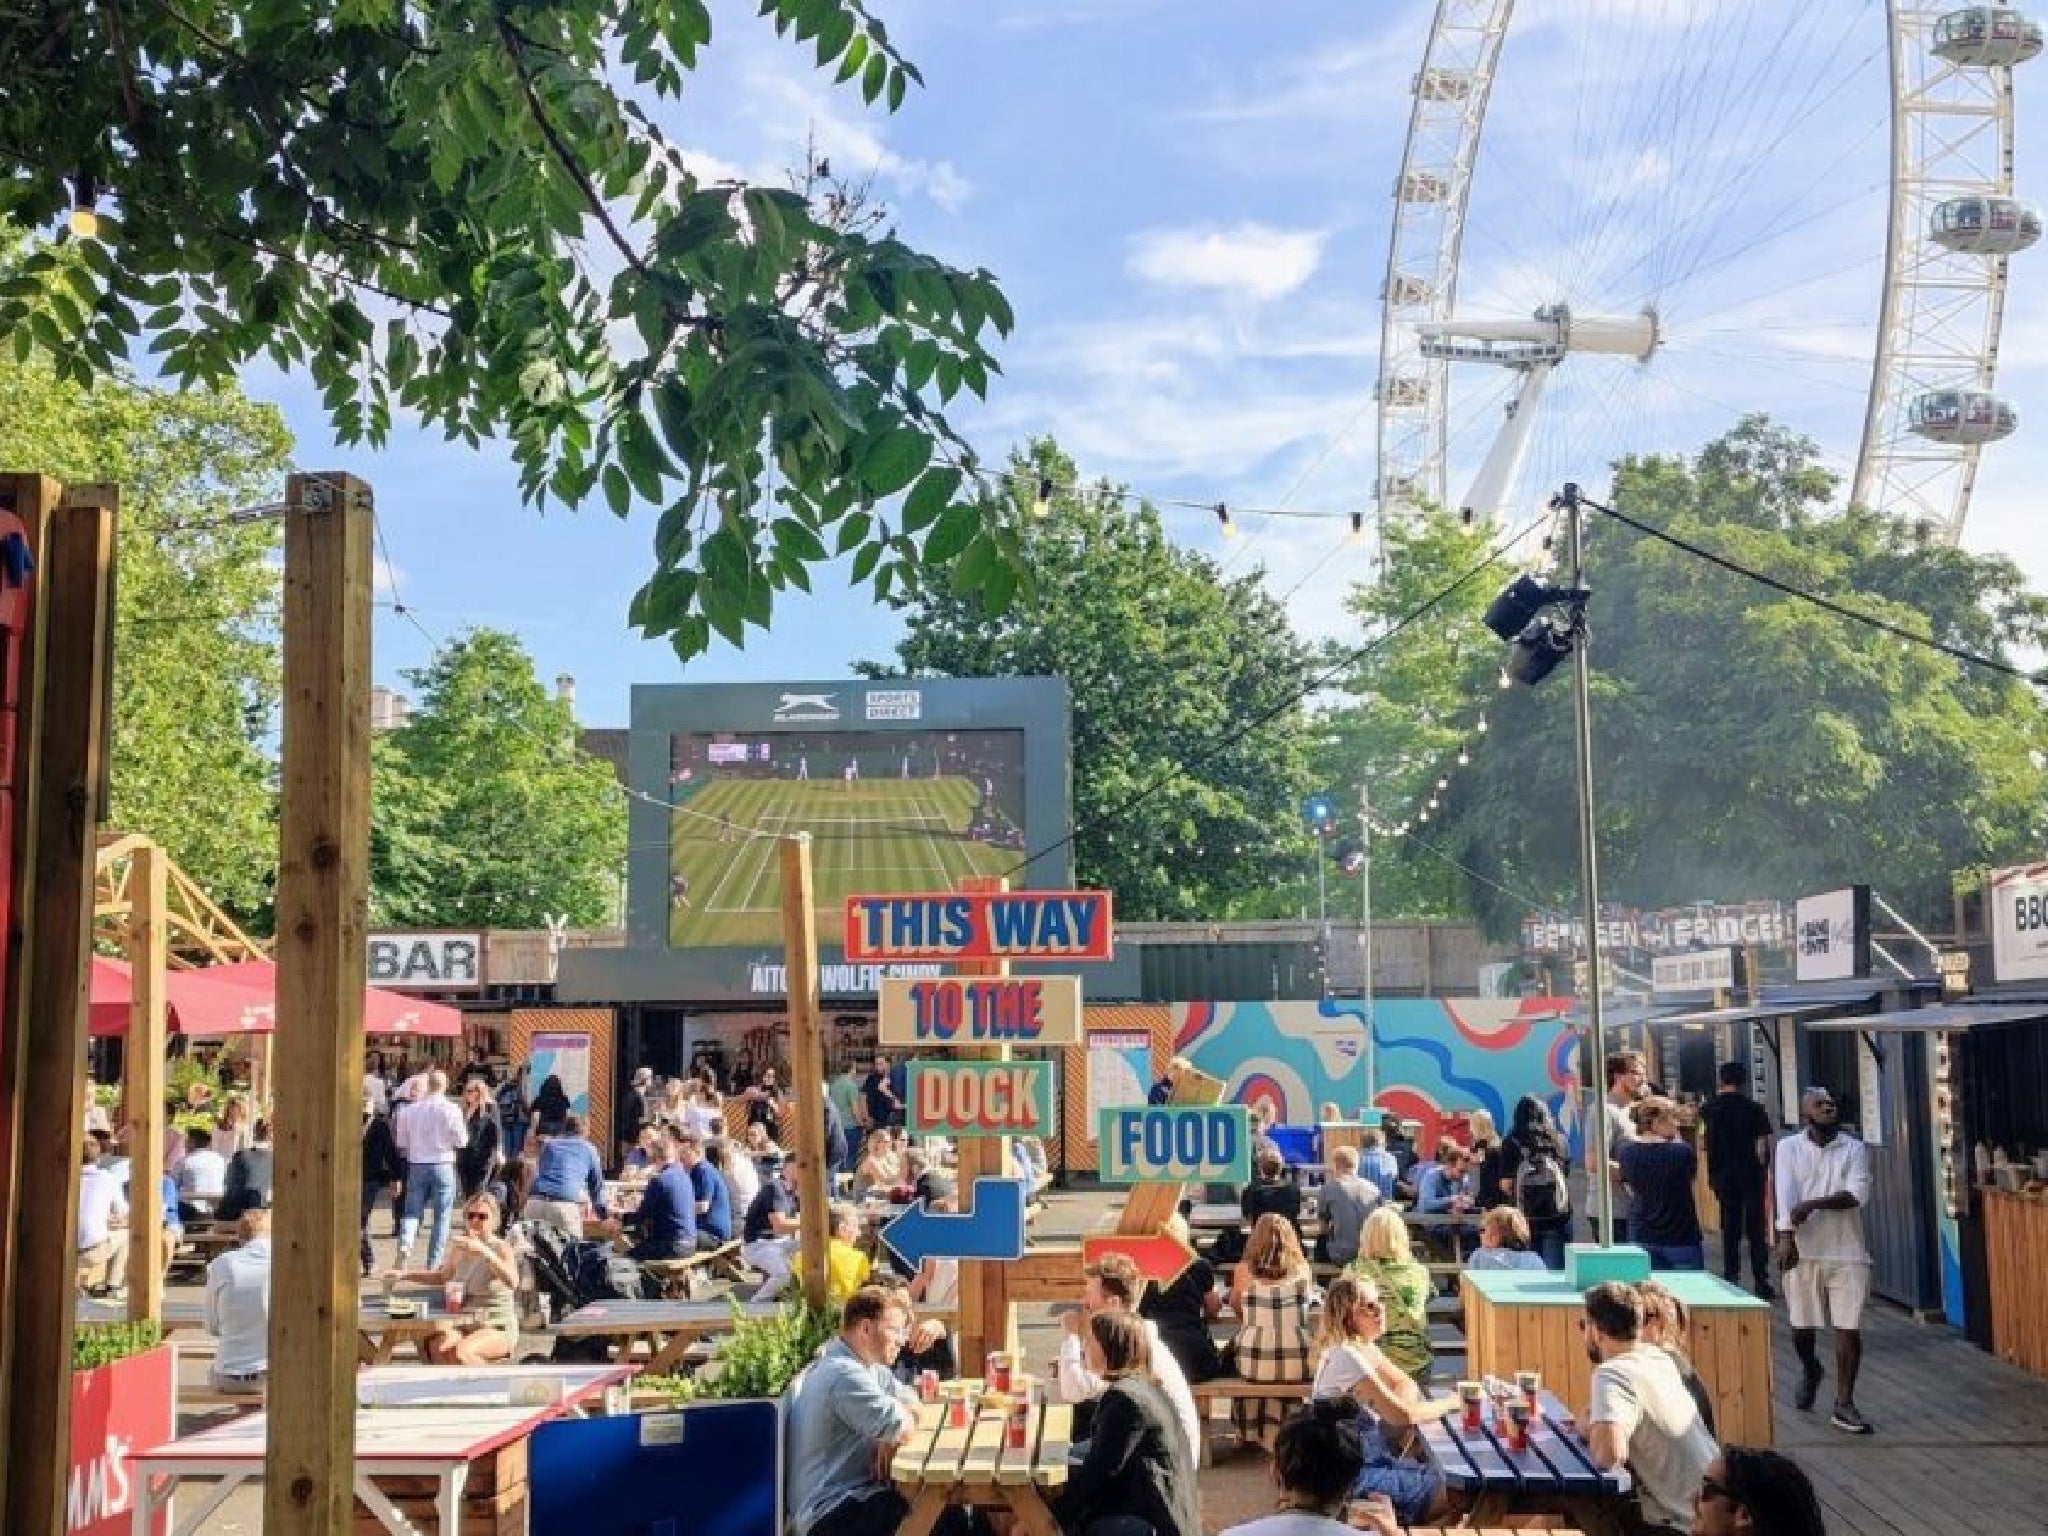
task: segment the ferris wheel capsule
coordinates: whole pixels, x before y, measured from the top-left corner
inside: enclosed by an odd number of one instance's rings
[[[2000,67],[2021,64],[2041,53],[2044,44],[2043,25],[2016,8],[2003,5],[1979,5],[1951,12],[1936,20],[1932,34],[1932,52],[1950,63],[1970,67]]]
[[[2005,397],[1985,390],[1940,390],[1923,393],[1913,398],[1908,411],[1908,428],[1923,439],[1946,444],[1973,445],[1995,442],[2011,435],[2019,424],[2016,410]]]
[[[2014,198],[1998,195],[1969,195],[1944,200],[1931,211],[1928,231],[1930,238],[1947,249],[1966,254],[1994,256],[2010,254],[2027,249],[2040,239],[2044,226],[2039,208]]]

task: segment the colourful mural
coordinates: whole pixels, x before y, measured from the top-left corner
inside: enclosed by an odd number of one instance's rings
[[[1447,1120],[1483,1108],[1504,1131],[1520,1096],[1533,1093],[1544,1100],[1577,1149],[1578,1041],[1563,1017],[1568,999],[1385,999],[1374,1004],[1375,1086],[1370,1108],[1421,1122],[1421,1145],[1432,1146]],[[1359,999],[1296,1002],[1199,1002],[1174,1005],[1174,1052],[1225,1081],[1227,1101],[1272,1104],[1282,1124],[1313,1125],[1323,1103],[1334,1102],[1348,1118],[1365,1109],[1367,1010]]]

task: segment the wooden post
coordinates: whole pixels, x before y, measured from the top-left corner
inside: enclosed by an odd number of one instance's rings
[[[827,1255],[830,1233],[831,1170],[826,1165],[824,1141],[824,1055],[820,1024],[817,943],[809,833],[801,833],[780,840],[780,879],[796,1132],[795,1185],[798,1197],[800,1281],[810,1306],[825,1307],[828,1287]]]
[[[360,1094],[367,897],[372,504],[368,486],[350,475],[324,472],[289,477],[285,534],[280,855],[276,905],[277,1033],[291,1069],[278,1081],[269,1357],[280,1365],[268,1385],[264,1528],[337,1536],[353,1527],[358,1222],[361,1172]]]
[[[43,1171],[43,1197],[16,1199],[9,1217],[14,1268],[5,1321],[11,1343],[0,1395],[12,1404],[6,1440],[5,1530],[12,1536],[55,1536],[66,1529],[66,1489],[69,1460],[71,1351],[74,1328],[80,1146],[85,1108],[87,1022],[97,826],[100,819],[116,493],[110,487],[81,487],[49,516],[38,625],[63,638],[44,646],[36,682],[40,703],[29,788],[33,819],[24,856],[30,863],[23,962],[12,1002],[17,1023],[19,1142],[22,1164]]]
[[[165,972],[167,961],[167,854],[153,842],[135,849],[129,880],[131,916],[127,934],[127,956],[131,971],[131,1001],[123,1061],[123,1100],[130,1169],[129,1316],[135,1319],[160,1319],[165,1273],[161,1244],[164,1214],[161,1181],[164,1160],[166,1015]]]
[[[1007,1291],[1005,1264],[962,1260],[956,1357],[961,1374],[971,1376],[992,1348],[1015,1352],[1014,1310]],[[1011,1174],[1010,1139],[1005,1137],[962,1136],[957,1143],[958,1196],[962,1210],[974,1199],[976,1179],[985,1176],[1002,1177]],[[1010,975],[1009,961],[962,961],[955,967],[959,975],[1001,977]],[[964,893],[998,893],[1008,889],[1008,881],[999,877],[971,876],[960,879],[957,888]],[[1009,1045],[956,1050],[947,1054],[959,1060],[1009,1060]]]
[[[11,1212],[20,1204],[22,1153],[20,1138],[20,1062],[27,1029],[22,977],[33,824],[30,790],[34,747],[37,739],[42,626],[37,623],[39,577],[32,572],[19,588],[0,590],[0,702],[12,713],[0,715],[0,770],[5,779],[0,795],[0,936],[6,948],[0,969],[0,1449],[11,1443],[8,1432],[14,1376],[10,1365],[14,1292]],[[61,494],[55,481],[35,474],[0,474],[0,520],[7,532],[21,534],[38,563],[47,551],[47,515]],[[0,1513],[8,1508],[8,1458],[0,1451]]]

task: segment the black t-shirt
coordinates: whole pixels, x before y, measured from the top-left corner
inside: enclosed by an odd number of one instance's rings
[[[1148,1286],[1138,1308],[1140,1316],[1156,1325],[1161,1341],[1191,1383],[1207,1381],[1221,1374],[1222,1364],[1204,1309],[1204,1299],[1215,1287],[1215,1274],[1208,1261],[1198,1258],[1168,1287]]]
[[[1698,1159],[1690,1146],[1682,1140],[1662,1141],[1643,1140],[1623,1144],[1616,1157],[1632,1197],[1629,1218],[1630,1241],[1681,1247],[1699,1244],[1702,1240],[1692,1189]]]
[[[793,1196],[779,1178],[766,1178],[746,1211],[742,1229],[743,1241],[752,1242],[777,1236],[769,1217],[771,1213],[787,1217],[795,1213]]]
[[[1705,1151],[1710,1185],[1718,1189],[1759,1190],[1764,1183],[1764,1168],[1755,1151],[1758,1138],[1769,1138],[1774,1132],[1765,1110],[1744,1093],[1718,1093],[1700,1108],[1700,1116],[1704,1131]]]
[[[1284,1174],[1281,1179],[1269,1183],[1258,1179],[1244,1187],[1241,1196],[1241,1210],[1248,1229],[1265,1213],[1279,1214],[1293,1226],[1299,1236],[1302,1200],[1300,1188]]]
[[[870,1127],[882,1128],[892,1125],[899,1111],[896,1099],[887,1091],[889,1079],[887,1074],[870,1070],[861,1084],[861,1092]]]

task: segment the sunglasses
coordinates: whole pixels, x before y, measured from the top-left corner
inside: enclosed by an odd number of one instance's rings
[[[490,1221],[491,1217],[489,1211],[479,1210],[465,1212],[465,1221],[471,1223],[482,1223]]]

